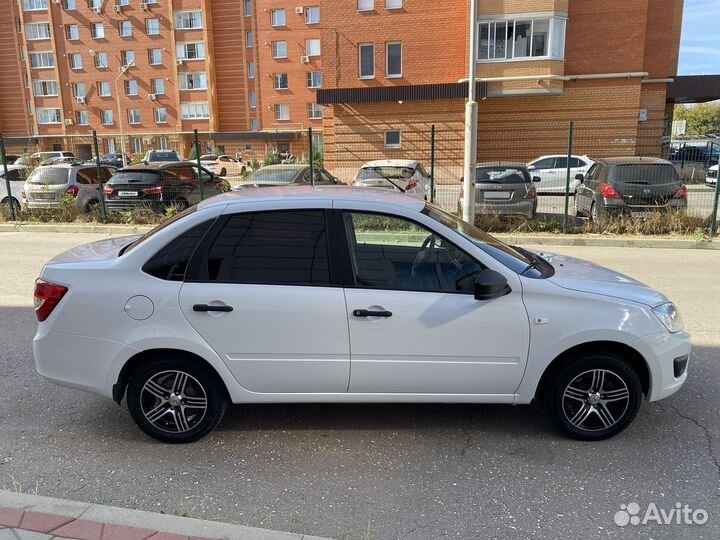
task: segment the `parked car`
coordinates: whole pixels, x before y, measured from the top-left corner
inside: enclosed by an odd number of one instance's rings
[[[667,160],[644,157],[619,157],[598,160],[584,177],[575,197],[576,213],[596,220],[606,215],[633,214],[656,211],[683,210],[687,208],[687,188],[682,182],[674,165]]]
[[[126,165],[123,162],[123,157],[121,153],[109,153],[101,156],[100,160],[102,164],[107,164],[113,166],[117,168],[121,168]],[[131,159],[126,154],[126,158],[125,162],[130,165]]]
[[[17,159],[20,159],[21,156],[13,154],[6,154],[5,156],[5,160],[7,164],[14,164]],[[0,164],[2,164],[2,159],[0,159]]]
[[[635,417],[644,395],[651,402],[676,393],[686,380],[691,345],[677,310],[667,297],[628,277],[585,261],[508,246],[448,213],[404,194],[348,187],[315,189],[306,186],[225,194],[192,207],[142,237],[112,238],[77,247],[53,258],[44,267],[35,287],[35,312],[39,323],[33,346],[36,370],[49,381],[126,402],[131,415],[144,433],[164,442],[183,443],[201,439],[219,423],[228,403],[369,402],[414,402],[527,404],[540,395],[550,417],[561,432],[576,439],[601,440],[621,432]]]
[[[213,154],[202,155],[200,159],[202,166],[220,176],[239,176],[244,174],[249,168],[247,165],[233,157],[226,155],[221,155],[217,156]]]
[[[542,181],[536,187],[537,194],[560,194],[564,195],[566,186],[567,176],[568,155],[549,155],[547,156],[542,156],[527,164],[527,168],[531,175],[539,177]],[[585,175],[594,162],[594,161],[587,156],[573,155],[570,160],[570,178],[569,193],[574,196],[576,189],[580,182],[577,178],[578,173]]]
[[[22,192],[24,184],[26,180],[26,171],[25,167],[18,165],[7,165],[7,177],[2,166],[0,166],[0,205],[4,206],[10,204],[14,205],[16,209],[20,209],[20,204],[22,200]],[[6,179],[10,181],[10,192],[8,196]]]
[[[199,177],[197,163],[187,162],[151,162],[132,165],[120,170],[103,188],[108,211],[125,211],[145,207],[162,213],[169,207],[184,209],[201,201],[200,184],[201,177],[203,182],[203,196],[207,198],[230,190],[229,183],[201,166]]]
[[[688,145],[677,147],[670,155],[670,159],[674,161],[681,161],[700,162],[712,165],[718,164],[718,159],[720,155],[720,146],[716,142],[712,146],[708,145]]]
[[[43,152],[36,152],[29,156],[22,156],[15,160],[14,164],[19,165],[29,165],[50,164],[67,161],[72,161],[76,160],[75,154],[73,152],[65,151],[45,151]]]
[[[419,199],[430,200],[431,179],[425,168],[419,161],[396,159],[372,161],[365,163],[356,174],[352,182],[354,186],[396,190],[404,189],[407,194]]]
[[[476,165],[475,196],[475,214],[484,214],[508,216],[523,216],[529,219],[534,219],[537,210],[536,183],[541,181],[538,177],[532,178],[525,165],[516,163],[481,163]],[[461,186],[460,197],[458,203],[458,211],[462,213],[464,198],[464,187]]]
[[[233,191],[245,190],[249,188],[296,185],[310,185],[310,166],[299,164],[282,164],[262,167],[255,171],[233,186]],[[339,180],[333,176],[322,167],[314,166],[314,184],[319,186],[322,185],[331,185],[342,184]]]
[[[713,165],[715,166],[710,167],[707,174],[706,179],[706,184],[708,187],[715,188],[718,180],[718,165]]]
[[[96,163],[72,162],[38,166],[28,177],[23,188],[23,199],[27,204],[29,209],[58,208],[64,195],[74,198],[77,206],[83,211],[87,212],[93,209],[100,201],[100,182]],[[115,173],[117,168],[101,164],[102,181],[107,183]]]
[[[176,151],[170,150],[151,150],[147,151],[142,160],[142,161],[146,163],[159,162],[178,162],[183,160]]]

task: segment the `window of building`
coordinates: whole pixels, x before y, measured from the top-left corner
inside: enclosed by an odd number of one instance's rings
[[[275,119],[279,121],[285,121],[290,120],[290,109],[289,104],[275,104],[274,109],[275,115]]]
[[[251,31],[246,31],[245,35],[246,39],[245,38],[247,48],[253,48],[254,46],[254,33]]]
[[[250,122],[250,127],[251,131],[259,131],[259,124],[257,119],[251,119]]]
[[[149,49],[148,53],[149,65],[162,65],[162,49]]]
[[[169,150],[170,148],[169,141],[168,137],[164,136],[158,138],[159,142],[158,143],[159,149],[164,150]]]
[[[359,73],[360,79],[371,79],[375,77],[375,49],[374,44],[359,44]]]
[[[121,51],[121,61],[123,66],[126,66],[135,61],[135,56],[134,51],[130,50],[123,50],[125,51]]]
[[[253,147],[251,143],[246,143],[245,146],[245,150],[248,151],[252,151],[253,149]]]
[[[48,4],[48,0],[23,0],[23,11],[30,11],[47,10]]]
[[[543,58],[564,59],[565,26],[566,19],[558,17],[546,17],[544,18],[485,21],[479,23],[479,36],[478,61],[482,62],[520,59]]]
[[[59,108],[37,108],[36,110],[37,124],[58,124],[62,122],[61,116],[61,112]]]
[[[132,35],[132,25],[130,21],[120,21],[119,24],[119,33],[120,37],[131,37]]]
[[[398,78],[402,77],[402,43],[398,42],[393,42],[391,43],[387,43],[386,52],[386,72],[388,78]]]
[[[106,147],[107,153],[116,153],[116,143],[114,138],[108,138],[106,141]]]
[[[403,1],[401,0],[386,0],[386,9],[401,9],[403,6]]]
[[[101,9],[102,7],[103,0],[88,0],[88,7],[93,10],[97,9]]]
[[[108,62],[108,54],[105,52],[97,52],[94,58],[94,64],[96,68],[107,69],[109,65]]]
[[[138,81],[133,79],[129,79],[124,81],[125,90],[125,94],[129,96],[134,96],[138,95]]]
[[[58,86],[57,81],[53,80],[34,80],[33,83],[33,87],[34,95],[37,97],[58,96]]]
[[[322,88],[322,72],[317,71],[315,72],[311,72],[307,73],[307,84],[308,88]]]
[[[65,25],[65,32],[67,40],[79,40],[79,26],[76,24],[71,24],[69,25]]]
[[[33,106],[32,102],[28,100],[26,103],[27,111],[29,116],[33,116],[34,115]]]
[[[50,39],[51,36],[50,31],[50,27],[49,23],[29,23],[25,25],[25,34],[27,40],[39,40]]]
[[[321,39],[310,39],[306,41],[306,56],[320,56],[321,52]]]
[[[273,41],[272,44],[272,50],[273,58],[278,59],[283,59],[287,58],[288,54],[288,45],[286,41]]]
[[[209,119],[209,106],[207,102],[190,102],[181,104],[181,116],[183,120],[205,119]]]
[[[208,251],[207,272],[206,280],[213,282],[238,283],[260,283],[278,285],[328,285],[330,280],[327,229],[324,212],[319,209],[235,214],[231,216]],[[272,246],[268,249],[258,250],[257,245]]]
[[[91,35],[93,39],[104,39],[105,37],[104,27],[104,23],[91,23]]]
[[[22,32],[22,22],[20,18],[19,17],[15,19],[16,21],[16,29],[18,34],[21,34]]]
[[[30,67],[35,69],[52,68],[55,66],[54,55],[52,52],[29,52]]]
[[[308,119],[323,119],[323,106],[315,103],[308,103]]]
[[[255,62],[249,62],[248,65],[248,78],[250,79],[254,79],[256,75],[256,66]]]
[[[320,24],[320,9],[317,5],[313,7],[309,7],[305,8],[305,24]]]
[[[63,6],[64,5],[64,10],[75,10],[76,8],[76,0],[64,0]]]
[[[25,51],[25,47],[23,46],[21,46],[20,49],[20,59],[24,61],[26,57]]]
[[[160,25],[158,19],[146,19],[146,35],[160,35]]]
[[[181,90],[205,90],[208,88],[207,81],[207,76],[205,72],[184,72],[179,74],[179,84]]]
[[[82,126],[87,125],[89,125],[89,113],[86,109],[82,111],[77,111],[76,114],[76,120],[77,124]]]
[[[72,53],[68,55],[69,61],[70,69],[78,70],[83,68],[82,55],[79,53]]]
[[[398,130],[390,130],[384,132],[384,144],[385,148],[401,148],[401,132]]]
[[[111,89],[110,82],[106,81],[102,81],[97,83],[97,92],[100,97],[111,97]]]
[[[176,47],[178,58],[184,60],[205,59],[205,45],[201,42],[196,42],[194,43],[179,43]]]
[[[27,73],[23,73],[23,78],[24,86],[25,88],[29,88],[29,80],[30,82],[29,76]]]
[[[161,95],[165,93],[165,79],[151,79],[151,93]]]
[[[128,119],[130,124],[139,124],[141,123],[140,116],[140,110],[138,109],[128,109]]]
[[[131,144],[133,153],[138,154],[142,154],[143,150],[142,138],[138,137],[132,137],[131,140]]]
[[[276,73],[274,76],[274,88],[277,90],[287,90],[289,87],[289,81],[287,73]]]
[[[129,6],[130,4],[130,0],[116,0],[116,5],[123,6]]]
[[[249,18],[252,14],[252,0],[245,0],[244,3],[244,15]]]
[[[286,20],[285,9],[276,9],[271,11],[271,25],[274,27],[280,27],[286,25]]]
[[[253,91],[249,93],[249,98],[250,108],[256,108],[257,106],[257,95],[255,91]]]
[[[75,83],[72,85],[73,91],[73,96],[76,97],[85,97],[86,95],[86,90],[85,83]]]
[[[374,5],[374,0],[358,0],[357,3],[357,7],[358,11],[370,11],[374,10],[375,6]]]
[[[175,26],[177,30],[203,29],[203,15],[201,11],[184,11],[175,13]]]

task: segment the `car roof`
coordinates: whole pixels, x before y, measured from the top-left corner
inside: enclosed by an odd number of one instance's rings
[[[378,160],[366,162],[361,168],[376,167],[388,166],[389,167],[416,167],[420,162],[416,160],[402,159],[386,159],[384,160]]]
[[[595,160],[608,166],[621,165],[646,164],[671,165],[673,164],[669,161],[664,159],[653,157],[612,157],[608,158],[604,158]]]
[[[419,211],[426,206],[424,202],[399,192],[358,187],[344,186],[280,186],[258,189],[249,189],[238,191],[231,191],[211,198],[199,204],[200,209],[216,206],[241,204],[251,202],[263,202],[295,200],[302,201],[314,200],[319,201],[345,201],[362,202],[397,205]]]
[[[267,170],[298,170],[303,169],[309,167],[309,164],[277,164],[275,165],[270,165],[261,167],[258,171]],[[316,165],[315,168],[321,168],[320,166]]]
[[[558,158],[567,157],[567,154],[554,154],[552,155],[546,155],[540,156],[531,160],[531,162],[539,161],[539,160],[551,158]],[[572,158],[576,158],[593,159],[588,156],[589,155],[572,154],[571,156]]]
[[[122,171],[145,170],[161,170],[169,167],[186,166],[197,167],[197,163],[188,161],[154,161],[150,162],[144,162],[133,164],[121,169]]]
[[[497,161],[495,162],[482,162],[476,164],[476,168],[493,167],[509,167],[526,168],[526,163],[503,161]]]

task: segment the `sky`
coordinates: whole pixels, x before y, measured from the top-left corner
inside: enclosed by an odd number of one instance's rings
[[[678,75],[720,74],[720,0],[685,0]]]

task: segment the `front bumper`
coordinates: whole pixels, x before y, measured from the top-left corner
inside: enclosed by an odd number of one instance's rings
[[[650,372],[650,390],[647,397],[649,401],[655,401],[670,396],[679,390],[687,378],[687,368],[676,378],[675,373],[675,360],[690,356],[692,347],[690,337],[686,332],[681,332],[672,334],[666,331],[657,333],[641,338],[642,345],[650,350],[644,355],[648,361],[648,365]]]

